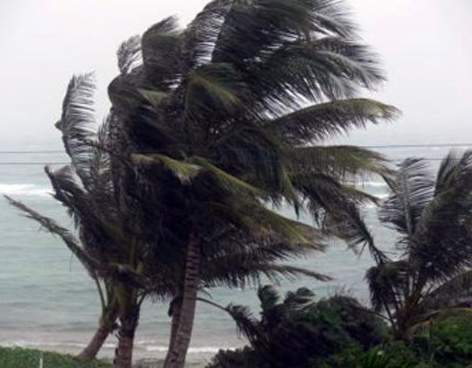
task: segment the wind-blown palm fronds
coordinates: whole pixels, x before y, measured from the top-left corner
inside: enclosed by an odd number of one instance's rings
[[[214,0],[209,3],[184,30],[179,28],[174,17],[164,19],[144,33],[141,44],[142,64],[128,73],[122,73],[110,83],[108,92],[122,132],[128,143],[121,151],[135,167],[124,169],[120,185],[133,207],[140,208],[139,226],[149,248],[146,254],[158,264],[162,257],[180,257],[180,283],[174,299],[180,322],[170,348],[166,367],[182,367],[190,339],[197,295],[205,265],[204,255],[216,250],[206,239],[230,227],[243,231],[246,239],[269,240],[275,244],[278,238],[291,245],[294,254],[301,254],[297,248],[316,252],[322,240],[319,232],[310,232],[304,227],[267,209],[287,203],[299,210],[305,206],[326,234],[341,236],[354,247],[368,246],[372,253],[376,251],[367,227],[363,223],[357,205],[374,199],[354,187],[353,183],[362,176],[374,174],[389,176],[384,158],[368,150],[352,147],[312,147],[325,139],[346,133],[351,129],[392,119],[399,113],[394,107],[368,99],[358,98],[358,91],[375,87],[384,80],[375,55],[360,42],[341,2],[321,0],[270,0],[266,1]]]
[[[283,300],[273,287],[266,286],[259,289],[258,294],[260,302],[260,317],[256,318],[253,312],[247,307],[231,304],[224,308],[218,307],[229,313],[234,320],[239,330],[248,340],[250,346],[237,350],[236,356],[246,357],[251,366],[268,365],[272,367],[283,367],[290,366],[305,367],[338,351],[341,346],[351,346],[359,345],[368,348],[379,342],[384,334],[385,327],[380,319],[353,299],[346,296],[338,295],[316,301],[315,295],[308,289],[302,287],[294,292],[288,292]],[[221,366],[225,366],[225,362],[218,359],[220,357],[224,358],[224,353],[220,353],[214,359]],[[210,304],[215,305],[211,300]]]
[[[439,310],[469,303],[472,290],[470,280],[470,269],[472,265],[472,234],[470,227],[472,220],[472,151],[467,151],[461,154],[453,151],[443,159],[435,181],[427,168],[425,161],[420,159],[408,159],[403,162],[394,178],[390,183],[392,192],[381,206],[379,216],[381,222],[392,227],[400,234],[396,242],[400,255],[398,260],[391,260],[386,256],[376,261],[377,265],[371,268],[366,275],[370,288],[372,304],[377,311],[383,310],[387,313],[396,333],[399,338],[408,339],[414,326],[435,315]]]

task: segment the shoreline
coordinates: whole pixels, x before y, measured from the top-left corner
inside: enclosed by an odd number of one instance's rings
[[[25,342],[21,343],[11,343],[1,342],[0,347],[12,349],[16,348],[23,349],[40,350],[38,351],[58,353],[64,355],[77,356],[85,345],[79,344],[71,344],[65,343],[49,344],[31,343]],[[167,350],[167,347],[158,347],[154,349],[145,349],[137,347],[133,353],[133,367],[140,368],[162,368]],[[191,347],[188,352],[186,366],[190,368],[204,368],[211,360],[214,355],[221,349],[237,349],[235,348],[223,347],[219,348],[213,347]],[[97,359],[103,360],[111,363],[113,358],[116,344],[106,343],[97,356]]]

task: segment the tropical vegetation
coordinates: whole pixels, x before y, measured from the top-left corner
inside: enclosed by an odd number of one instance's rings
[[[164,299],[172,295],[174,272],[171,265],[161,263],[158,268],[152,268],[160,273],[150,274],[147,270],[151,267],[137,252],[146,250],[146,243],[140,240],[137,225],[130,227],[129,213],[126,217],[118,198],[119,188],[112,176],[112,164],[116,166],[122,163],[113,162],[106,149],[112,129],[111,115],[98,130],[93,120],[92,94],[94,87],[92,74],[72,78],[65,97],[62,120],[56,125],[62,132],[65,149],[71,160],[71,164],[54,171],[45,168],[54,190],[54,198],[64,205],[73,220],[78,231],[78,237],[51,219],[40,214],[23,203],[8,197],[9,202],[52,234],[59,236],[83,265],[96,284],[102,310],[97,331],[79,356],[85,359],[94,358],[112,331],[118,330],[119,342],[115,359],[116,364],[130,364],[134,335],[138,322],[140,307],[147,295]],[[261,274],[276,281],[281,277],[294,277],[301,275],[323,280],[328,278],[315,272],[288,265],[279,264],[274,261],[283,259],[285,252],[292,254],[293,250],[285,242],[270,240],[258,242],[235,230],[226,232],[212,238],[212,246],[218,247],[221,243],[233,250],[231,255],[213,252],[202,257],[202,281],[207,289],[215,286],[244,287],[246,283],[253,284],[258,283]],[[130,309],[134,317],[127,325],[123,316]],[[300,245],[299,253],[319,248]],[[246,247],[237,247],[243,241]],[[174,308],[175,298],[171,305],[171,312]],[[119,363],[125,358],[128,363]],[[129,229],[125,236],[124,228]]]
[[[279,215],[269,208],[287,203],[297,210],[306,208],[324,231],[337,235],[357,246],[365,229],[357,208],[358,203],[376,200],[355,188],[352,183],[359,175],[388,173],[383,157],[360,147],[324,145],[323,141],[353,128],[393,118],[397,110],[379,102],[359,97],[360,90],[373,88],[384,80],[374,54],[358,41],[354,26],[345,15],[343,4],[332,1],[216,1],[209,3],[185,30],[181,30],[173,17],[160,21],[143,34],[140,49],[135,38],[124,44],[119,53],[121,73],[109,86],[109,94],[126,146],[118,151],[134,164],[123,175],[122,186],[137,199],[143,214],[153,214],[140,218],[141,227],[150,245],[149,256],[157,264],[167,257],[175,264],[179,283],[174,290],[173,315],[175,331],[172,335],[166,367],[182,367],[191,336],[198,290],[202,286],[203,254],[231,254],[235,248],[210,241],[219,234],[235,232],[250,240],[235,245],[245,247],[269,241],[286,244],[284,255],[279,253],[276,258],[299,253],[304,247],[321,248],[321,233]]]
[[[472,234],[471,230],[472,218],[472,151],[460,153],[454,151],[442,160],[435,179],[427,169],[427,162],[422,159],[408,159],[401,163],[395,176],[389,183],[392,193],[381,205],[379,211],[379,220],[399,233],[395,243],[397,250],[395,257],[389,256],[386,252],[382,252],[382,257],[376,259],[376,265],[368,270],[366,277],[369,285],[372,305],[376,311],[385,313],[397,338],[407,341],[411,340],[414,330],[434,319],[436,315],[445,309],[465,307],[470,306],[470,297],[472,290]]]
[[[60,354],[52,352],[44,352],[36,349],[12,348],[0,347],[0,366],[3,368],[34,368],[38,367],[51,368],[111,368],[113,364],[99,360],[85,360],[68,355]]]
[[[441,367],[458,368],[471,368],[472,350],[471,315],[468,309],[459,309],[445,310],[437,314],[435,319],[421,329],[416,329],[409,343],[396,339],[392,329],[376,312],[365,307],[350,296],[340,295],[319,299],[308,290],[303,288],[293,292],[288,292],[283,302],[271,286],[259,289],[261,310],[259,320],[247,307],[232,305],[222,308],[233,316],[240,330],[248,339],[250,345],[234,350],[220,350],[206,367],[211,368],[266,368],[289,367],[328,368],[437,368]]]
[[[366,350],[383,342],[387,337],[387,326],[383,320],[351,297],[340,295],[316,300],[315,296],[310,290],[303,288],[287,293],[283,301],[273,287],[266,286],[258,290],[261,308],[260,319],[255,318],[251,311],[245,306],[230,305],[224,309],[234,318],[239,329],[249,342],[251,346],[234,351],[222,351],[213,358],[213,363],[208,366],[212,368],[235,367],[257,368],[274,367],[317,367],[336,354],[345,350]]]
[[[110,83],[108,91],[112,106],[104,125],[96,132],[92,103],[93,84],[90,75],[73,77],[64,101],[62,118],[57,124],[72,164],[56,171],[46,170],[53,187],[55,198],[64,205],[74,220],[79,236],[14,200],[10,201],[50,231],[59,236],[80,260],[96,283],[103,310],[98,329],[83,357],[94,356],[113,327],[118,327],[119,342],[115,362],[117,367],[131,367],[134,334],[138,323],[141,303],[150,294],[171,302],[172,326],[166,368],[183,367],[191,337],[198,295],[204,287],[218,286],[243,287],[249,283],[259,285],[261,274],[273,278],[303,274],[322,280],[327,276],[281,263],[295,257],[324,249],[326,237],[335,235],[354,247],[367,245],[377,261],[385,261],[384,254],[377,250],[359,212],[359,205],[377,200],[355,187],[355,181],[367,175],[391,176],[391,172],[382,156],[365,148],[327,145],[327,140],[351,130],[394,118],[398,111],[393,107],[361,96],[361,91],[376,88],[384,79],[374,54],[358,40],[355,25],[347,18],[343,2],[323,0],[214,0],[183,30],[174,17],[167,18],[148,29],[142,36],[129,39],[118,50],[119,75]],[[292,206],[298,214],[303,209],[312,215],[314,227],[282,216],[275,211],[283,205]]]

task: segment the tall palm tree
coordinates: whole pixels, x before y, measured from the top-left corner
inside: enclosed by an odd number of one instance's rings
[[[453,151],[442,161],[435,179],[427,169],[426,159],[408,159],[402,162],[396,175],[390,183],[391,194],[380,207],[379,214],[380,221],[397,231],[399,235],[395,243],[398,253],[397,257],[393,258],[386,255],[373,267],[369,269],[366,275],[370,290],[372,303],[375,309],[386,313],[398,338],[409,340],[415,327],[435,315],[443,309],[458,306],[465,302],[469,302],[472,291],[472,151],[467,151],[462,154]]]
[[[10,203],[38,222],[51,233],[60,237],[81,262],[96,284],[102,306],[102,312],[98,328],[90,342],[80,355],[83,359],[95,357],[108,336],[120,319],[120,336],[116,359],[117,366],[122,366],[130,363],[134,333],[136,329],[140,303],[148,293],[161,298],[172,295],[172,290],[178,289],[173,280],[177,277],[175,267],[162,262],[152,268],[142,262],[136,265],[130,255],[146,248],[146,244],[129,244],[128,237],[139,239],[137,223],[130,227],[131,216],[137,216],[136,208],[131,214],[125,214],[126,203],[121,205],[127,198],[120,194],[120,185],[115,182],[120,173],[123,158],[109,148],[116,149],[120,143],[113,114],[97,129],[93,113],[93,76],[89,74],[71,78],[64,101],[62,118],[56,125],[61,131],[66,152],[71,160],[71,164],[58,170],[45,169],[53,187],[55,199],[64,205],[78,229],[78,239],[68,230],[20,202],[8,197]],[[227,226],[206,240],[213,250],[201,259],[204,271],[201,276],[201,287],[225,286],[230,287],[244,287],[247,283],[257,285],[262,274],[276,281],[281,277],[308,276],[323,280],[328,278],[315,272],[275,263],[293,253],[289,245],[278,239],[260,241],[231,226]],[[122,316],[130,306],[134,305],[135,318],[129,322]],[[313,249],[322,250],[321,244],[317,247],[307,245],[299,247],[298,252],[303,253]],[[231,249],[230,254],[224,249]]]
[[[156,246],[149,249],[149,256],[162,259],[168,254],[179,253],[181,258],[181,290],[177,292],[180,312],[177,332],[169,350],[167,367],[182,367],[191,337],[198,288],[203,270],[202,255],[207,253],[208,237],[229,225],[261,240],[282,239],[295,253],[301,244],[317,244],[319,237],[313,238],[304,226],[274,213],[269,207],[287,203],[299,210],[305,206],[322,227],[331,229],[354,245],[362,244],[367,233],[356,204],[374,199],[354,188],[352,181],[362,175],[387,173],[381,155],[357,147],[320,145],[323,140],[347,132],[352,128],[393,118],[397,111],[392,107],[373,100],[356,97],[362,88],[371,89],[383,80],[374,55],[358,41],[354,25],[347,19],[342,2],[322,0],[214,0],[182,31],[174,18],[168,18],[151,27],[141,38],[141,66],[136,66],[138,51],[133,46],[125,53],[130,61],[122,63],[121,74],[109,85],[109,96],[128,143],[124,154],[134,162],[136,169],[123,176],[122,187],[136,197],[146,213],[159,214],[141,219],[145,230]],[[136,186],[135,178],[145,185]]]

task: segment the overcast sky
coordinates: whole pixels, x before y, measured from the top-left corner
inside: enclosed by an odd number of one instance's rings
[[[176,13],[185,25],[207,1],[197,0],[0,0],[0,150],[20,144],[22,148],[34,143],[40,146],[60,147],[60,139],[52,124],[59,119],[63,93],[72,74],[92,71],[96,72],[100,89],[97,96],[100,112],[107,110],[106,84],[117,74],[115,52],[120,42],[135,34],[141,33],[149,26],[166,16]],[[348,142],[367,145],[403,143],[472,143],[472,0],[346,0],[366,42],[380,55],[389,80],[374,97],[399,107],[404,113],[398,121],[387,126],[373,127],[364,132],[354,132]]]

